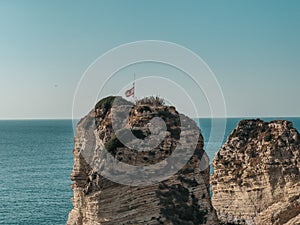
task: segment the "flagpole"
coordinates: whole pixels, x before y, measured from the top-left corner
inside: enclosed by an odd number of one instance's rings
[[[134,73],[133,86],[133,99],[135,99],[135,71]]]

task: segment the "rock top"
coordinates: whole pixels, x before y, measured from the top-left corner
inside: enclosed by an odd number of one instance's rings
[[[203,138],[195,122],[176,111],[175,107],[164,105],[160,99],[149,98],[138,101],[135,106],[121,98],[112,96],[101,100],[90,113],[79,122],[76,130],[74,154],[74,164],[71,176],[74,195],[72,199],[74,208],[69,214],[67,225],[101,225],[142,224],[176,224],[180,225],[205,224],[218,224],[217,218],[209,196],[209,167],[201,169],[201,160],[205,155],[203,148]],[[136,176],[126,176],[135,170],[130,168],[122,170],[121,163],[111,164],[112,158],[127,165],[145,167],[158,164],[168,167],[169,163],[167,159],[179,149],[178,157],[183,158],[191,146],[192,138],[197,133],[193,154],[188,158],[188,163],[176,173],[161,181],[147,184],[148,181],[159,177],[159,172],[153,173],[142,171],[146,175],[138,177],[140,181],[148,185],[128,185],[107,179],[106,175],[114,175],[126,178],[135,181]],[[154,141],[161,141],[153,149],[149,149],[141,144],[141,140]],[[157,131],[153,123],[159,123],[164,122],[163,131]],[[119,108],[113,108],[113,102],[118,98],[121,103]],[[125,137],[129,144],[133,146],[133,150],[119,140]],[[126,121],[126,115],[119,109],[129,108],[129,117]],[[116,132],[112,125],[116,122],[123,128]],[[164,132],[164,138],[160,140],[154,134]],[[176,164],[169,166],[176,168]],[[149,138],[153,134],[154,138]]]
[[[294,128],[292,122],[281,120],[266,122],[259,120],[242,120],[228,138],[226,142],[216,155],[213,162],[214,172],[211,177],[212,191],[213,192],[212,201],[214,207],[222,224],[254,224],[277,225],[286,224],[290,225],[300,224],[300,150],[300,137],[298,131]]]

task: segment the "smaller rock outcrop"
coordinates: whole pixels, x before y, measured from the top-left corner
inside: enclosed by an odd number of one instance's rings
[[[293,225],[300,224],[300,150],[300,137],[298,132],[293,126],[291,122],[280,120],[269,122],[265,122],[261,120],[243,120],[238,124],[237,128],[233,131],[217,154],[213,162],[214,172],[211,177],[212,191],[213,192],[212,201],[214,207],[222,224],[249,224],[282,225],[280,224]]]

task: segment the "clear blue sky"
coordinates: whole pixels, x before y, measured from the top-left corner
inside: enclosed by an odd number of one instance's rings
[[[114,47],[131,41],[154,39],[174,42],[190,49],[202,57],[215,73],[223,90],[229,116],[299,116],[300,112],[299,102],[300,66],[300,1],[278,1],[274,0],[263,1],[128,1],[20,1],[1,0],[0,5],[0,118],[70,118],[72,114],[72,102],[76,86],[85,69],[99,56]]]

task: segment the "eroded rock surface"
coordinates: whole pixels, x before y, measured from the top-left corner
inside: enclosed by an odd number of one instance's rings
[[[239,123],[237,127],[228,138],[226,142],[218,152],[213,162],[214,172],[211,177],[212,191],[213,192],[212,201],[213,205],[217,212],[219,220],[224,224],[243,224],[272,225],[287,224],[291,225],[300,224],[300,177],[299,173],[300,167],[300,139],[299,134],[293,126],[291,122],[279,120],[267,123],[260,120],[244,120]]]
[[[74,165],[71,177],[73,182],[72,188],[74,192],[73,203],[74,208],[70,212],[67,225],[101,225],[142,224],[176,224],[180,225],[191,224],[218,224],[217,218],[209,197],[209,168],[201,169],[200,160],[204,157],[203,144],[203,138],[194,121],[180,114],[172,107],[153,102],[142,101],[133,107],[130,112],[129,122],[127,123],[119,109],[127,107],[129,103],[121,99],[121,108],[112,109],[112,103],[116,97],[109,97],[102,100],[96,105],[95,109],[79,122],[76,131],[74,154]],[[175,150],[179,149],[178,157],[184,157],[195,133],[197,135],[195,148],[186,165],[166,180],[148,185],[127,185],[112,181],[101,175],[101,171],[123,175],[132,171],[115,169],[109,158],[109,156],[127,164],[137,166],[147,166],[157,164],[168,158]],[[149,121],[157,116],[166,122],[166,132],[163,141],[153,149],[148,151],[138,151],[130,149],[120,142],[112,128],[112,120],[117,119],[125,128],[119,131],[124,135],[129,131],[142,140],[147,138],[151,133],[155,133],[155,129],[151,129]],[[160,175],[150,173],[143,177],[145,183]],[[121,113],[117,118],[113,117],[112,113]],[[181,143],[182,137],[186,137],[186,142]],[[129,140],[134,144],[138,140]],[[86,154],[82,154],[87,150],[89,150]],[[169,165],[167,161],[163,165]],[[102,151],[105,147],[107,152]]]

